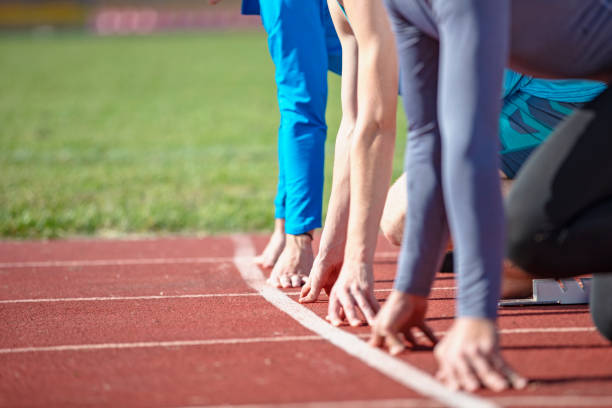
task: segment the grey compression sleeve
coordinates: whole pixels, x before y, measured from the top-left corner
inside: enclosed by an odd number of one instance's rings
[[[508,1],[470,0],[418,0],[414,1],[388,0],[387,4],[396,36],[401,68],[401,92],[410,129],[405,158],[408,200],[403,239],[395,288],[400,291],[424,296],[428,294],[442,254],[447,244],[449,226],[454,239],[458,285],[458,316],[495,318],[499,293],[504,231],[502,203],[498,170],[498,124],[502,78],[507,52],[509,21]]]

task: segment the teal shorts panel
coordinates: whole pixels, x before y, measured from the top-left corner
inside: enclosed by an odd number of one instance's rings
[[[578,103],[570,103],[553,101],[521,92],[517,92],[504,99],[500,121],[500,146],[501,170],[509,178],[514,178],[519,169],[533,151],[538,146],[550,135],[557,125],[582,104]]]

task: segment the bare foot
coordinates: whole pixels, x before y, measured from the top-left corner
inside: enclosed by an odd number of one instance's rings
[[[513,263],[507,259],[504,260],[502,282],[501,297],[505,299],[516,298],[528,298],[532,296],[533,292],[532,280],[533,278]]]
[[[268,284],[277,287],[287,288],[290,287],[300,287],[305,283],[312,267],[314,258],[312,247],[312,240],[310,236],[306,235],[294,235],[286,234],[286,244],[274,267],[268,280]]]
[[[285,224],[284,219],[276,219],[274,231],[268,243],[262,253],[254,259],[254,263],[259,266],[266,269],[273,268],[277,261],[285,246],[285,233],[284,228]]]

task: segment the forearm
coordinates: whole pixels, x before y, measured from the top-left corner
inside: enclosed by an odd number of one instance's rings
[[[361,130],[361,134],[354,134],[355,141],[351,149],[350,169],[351,173],[350,184],[350,215],[345,260],[352,262],[372,264],[380,223],[391,175],[395,136],[395,129],[366,129]]]
[[[504,228],[502,202],[497,160],[500,103],[499,96],[508,43],[508,1],[492,3],[485,0],[458,0],[444,3],[437,12],[446,16],[441,22],[440,32],[442,47],[440,74],[441,81],[439,111],[443,142],[443,188],[449,223],[453,234],[457,254],[458,298],[457,315],[461,317],[482,317],[494,319],[496,314],[503,253]]]
[[[383,30],[375,40],[367,39],[360,43],[358,98],[358,116],[351,146],[350,170],[351,174],[350,187],[351,192],[350,213],[345,261],[372,264],[383,208],[390,183],[395,139],[398,79],[397,62],[393,38],[385,40],[387,35],[391,36],[390,31]]]
[[[325,257],[329,252],[336,251],[343,251],[346,240],[349,215],[350,191],[350,160],[349,156],[350,142],[351,135],[354,125],[352,121],[343,118],[337,136],[335,148],[332,188],[327,213],[326,220],[321,239],[319,254],[320,257]]]

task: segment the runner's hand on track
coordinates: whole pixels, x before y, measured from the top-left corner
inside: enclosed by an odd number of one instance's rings
[[[275,265],[267,282],[274,287],[285,288],[302,286],[306,281],[312,267],[313,259],[312,241],[310,237],[306,235],[293,235],[287,234],[285,246]]]
[[[448,387],[455,390],[463,389],[469,391],[474,391],[482,386],[495,391],[501,391],[509,388],[522,389],[527,385],[527,380],[515,372],[502,358],[499,347],[497,331],[494,322],[488,319],[478,318],[458,318],[444,338],[434,349],[434,354],[439,365],[436,377]]]
[[[363,263],[355,264],[348,263],[345,261],[343,265],[338,278],[331,291],[329,302],[327,319],[335,326],[339,326],[344,322],[344,316],[351,326],[358,326],[365,323],[359,312],[359,310],[369,325],[373,324],[375,316],[380,308],[379,304],[374,295],[373,273],[372,266]]]
[[[343,254],[341,251],[331,252],[325,256],[320,251],[314,261],[313,267],[306,283],[302,288],[299,300],[300,303],[310,303],[316,301],[323,288],[329,297],[331,290],[337,279],[342,266]]]
[[[425,323],[425,315],[427,307],[427,300],[425,297],[403,293],[399,291],[393,290],[376,318],[372,328],[372,336],[370,340],[371,345],[377,347],[387,347],[392,355],[400,354],[405,348],[405,340],[415,346],[421,345],[416,340],[412,332],[413,327],[419,328],[433,344],[437,344],[437,339],[433,332]]]

